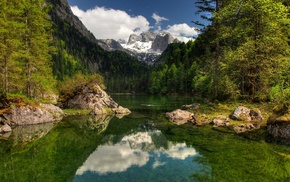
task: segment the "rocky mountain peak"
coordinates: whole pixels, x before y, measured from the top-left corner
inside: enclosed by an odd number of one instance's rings
[[[173,43],[178,41],[177,39],[173,39],[175,38],[169,33],[160,33],[152,32],[148,31],[150,32],[144,32],[139,35],[133,34],[131,34],[127,43],[122,45],[124,48],[134,52],[143,53],[156,53],[160,54],[162,52],[166,49],[168,44]]]
[[[144,32],[140,34],[141,36],[141,41],[144,42],[154,41],[154,40],[156,37],[157,33],[153,32],[149,32],[151,31],[147,32]]]
[[[140,35],[132,34],[131,34],[127,43],[128,44],[132,44],[138,41],[141,41],[141,36]]]
[[[156,38],[155,38],[153,43],[152,44],[151,49],[156,52],[162,52],[167,48],[168,44],[172,43],[176,41],[173,36],[169,33],[164,33],[156,35]]]
[[[53,5],[54,11],[54,13],[59,17],[68,23],[72,26],[76,28],[82,35],[90,40],[90,41],[95,42],[97,41],[93,34],[87,29],[79,19],[78,17],[74,15],[67,0],[50,0],[54,6]]]

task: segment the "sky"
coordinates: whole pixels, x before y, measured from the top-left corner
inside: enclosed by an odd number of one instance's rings
[[[122,39],[127,41],[130,35],[134,33],[138,35],[143,32],[149,31],[162,32],[168,32],[176,38],[186,42],[194,37],[197,37],[198,33],[195,29],[196,26],[190,21],[195,21],[199,19],[199,15],[196,15],[196,11],[195,2],[198,0],[68,0],[69,3],[74,14],[79,17],[85,26],[94,34],[97,39],[113,39],[117,40]]]

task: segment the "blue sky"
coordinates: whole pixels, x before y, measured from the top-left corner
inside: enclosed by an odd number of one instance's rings
[[[199,16],[195,14],[196,10],[195,3],[196,0],[68,0],[74,14],[79,17],[88,29],[94,34],[97,39],[123,39],[127,40],[130,34],[134,33],[139,34],[145,31],[152,31],[161,32],[165,31],[170,33],[177,38],[186,41],[192,37],[196,37],[198,33],[194,30],[195,26],[191,21],[194,20],[198,20]]]

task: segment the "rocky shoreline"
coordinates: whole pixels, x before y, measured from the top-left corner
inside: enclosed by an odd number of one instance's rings
[[[6,133],[12,131],[11,127],[14,126],[32,125],[51,122],[56,122],[62,120],[63,117],[66,116],[62,109],[66,108],[68,109],[91,110],[89,115],[116,115],[120,118],[132,112],[128,109],[123,107],[117,104],[97,83],[91,82],[91,83],[78,87],[74,91],[73,95],[64,99],[58,103],[58,107],[52,104],[33,104],[29,103],[22,98],[18,98],[10,100],[3,98],[2,100],[0,118],[0,133]]]
[[[181,125],[183,124],[190,123],[197,126],[201,126],[207,124],[211,124],[213,128],[224,127],[231,130],[237,134],[241,134],[251,132],[255,130],[265,130],[266,136],[265,140],[268,142],[290,146],[290,108],[283,106],[283,108],[274,110],[272,115],[265,121],[265,119],[262,115],[261,111],[257,108],[251,109],[243,106],[239,106],[234,109],[229,116],[219,115],[211,118],[206,116],[205,114],[199,115],[195,114],[194,110],[199,108],[199,104],[193,103],[195,104],[185,105],[180,108],[182,109],[177,109],[171,112],[166,112],[166,117],[172,122],[177,125]],[[263,123],[267,127],[261,127]]]
[[[42,104],[34,105],[24,104],[20,105],[19,103],[12,103],[9,107],[5,109],[5,111],[1,114],[0,119],[0,133],[5,133],[10,132],[12,131],[11,127],[14,126],[32,125],[37,124],[60,121],[63,117],[64,113],[60,108],[52,104]]]

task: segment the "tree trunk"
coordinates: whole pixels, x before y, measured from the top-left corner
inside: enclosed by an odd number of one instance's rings
[[[4,60],[4,95],[5,95],[9,92],[9,88],[8,73],[8,68],[7,61],[7,57],[5,57]]]
[[[219,22],[216,20],[214,20],[213,24],[215,28],[216,39],[215,48],[215,60],[214,67],[215,65],[214,72],[214,98],[215,100],[218,96],[219,85],[220,73],[220,65],[219,67],[220,61],[220,50],[219,35]],[[220,11],[219,10],[220,4],[221,4],[221,0],[216,0],[216,12]]]

